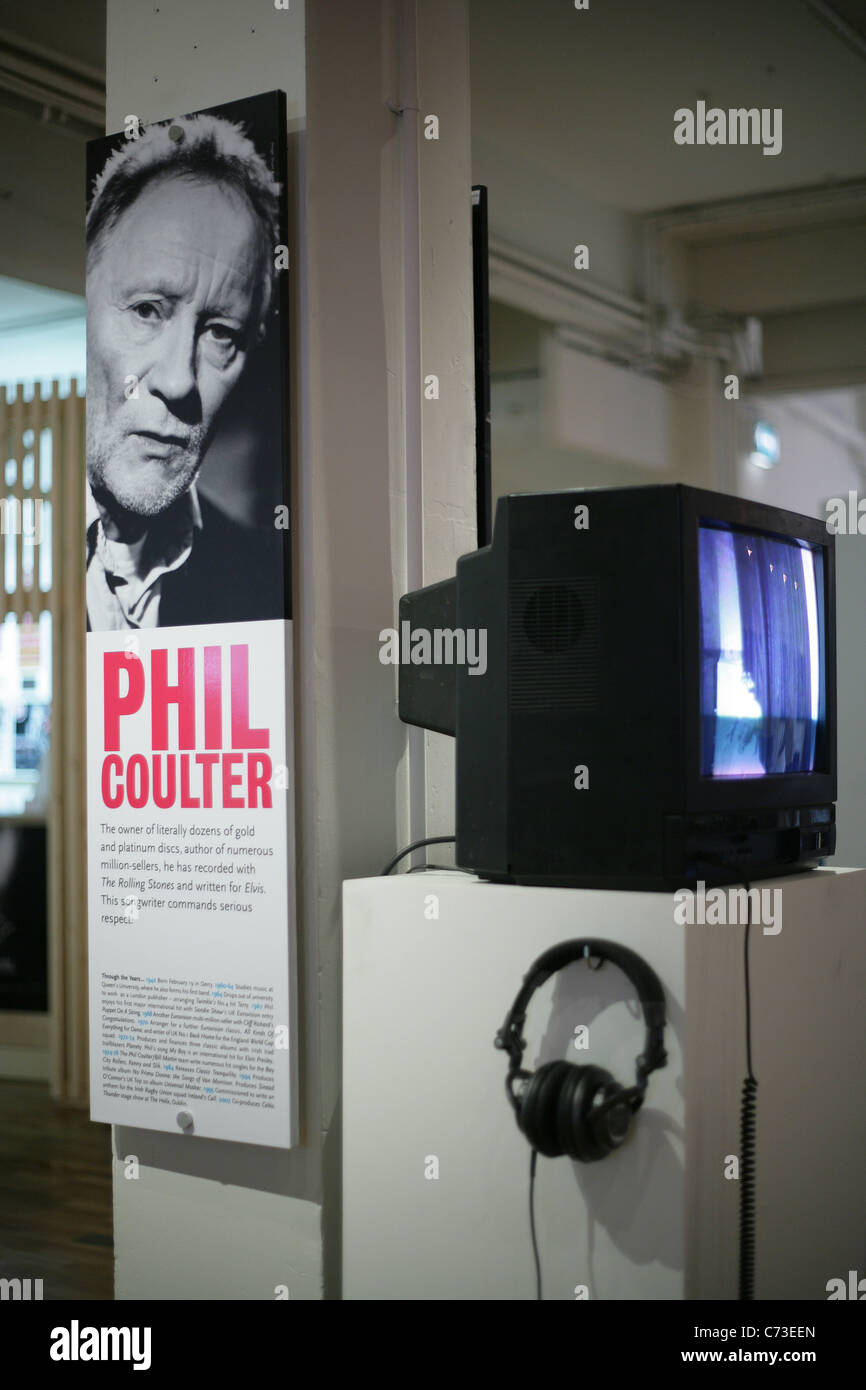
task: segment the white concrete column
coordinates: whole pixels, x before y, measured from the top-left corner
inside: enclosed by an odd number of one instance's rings
[[[229,0],[167,0],[144,11],[132,0],[108,0],[107,128],[116,131],[131,112],[147,122],[281,87],[287,93],[290,137],[292,501],[296,689],[301,1147],[286,1153],[118,1128],[115,1137],[115,1219],[118,1298],[272,1298],[275,1284],[288,1284],[292,1298],[339,1297],[341,1013],[340,888],[345,878],[374,873],[410,835],[410,784],[435,829],[453,830],[453,747],[449,740],[419,737],[412,777],[408,732],[396,716],[396,669],[380,664],[378,633],[396,622],[399,595],[412,584],[444,578],[475,539],[467,0],[292,1],[286,11],[265,0],[241,7]],[[421,371],[439,375],[439,400],[424,401]],[[123,1156],[138,1155],[140,1180],[124,1181]],[[422,115],[439,117],[439,141],[425,140]]]
[[[423,584],[433,583],[453,575],[457,557],[476,547],[473,295],[471,263],[471,202],[469,57],[466,0],[418,0],[418,20],[420,157],[419,162],[420,208],[421,360],[422,378],[438,377],[439,399],[422,401]],[[444,735],[425,733],[425,805],[427,835],[454,833],[455,819],[454,744]],[[427,138],[435,129],[438,139]]]

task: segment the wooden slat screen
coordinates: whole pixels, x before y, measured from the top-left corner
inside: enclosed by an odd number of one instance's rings
[[[61,394],[59,383],[37,384],[29,400],[20,384],[11,396],[0,386],[0,495],[4,500],[0,573],[0,623],[12,612],[19,621],[27,613],[35,622],[46,609],[52,616],[51,804],[48,817],[49,1001],[53,1030],[52,1091],[60,1099],[85,1102],[88,1092],[86,844],[85,811],[85,680],[84,507],[85,401],[74,378],[67,393]],[[44,590],[40,584],[40,547],[50,532],[51,582]],[[11,593],[6,590],[13,555],[15,582]],[[28,554],[33,559],[29,576],[24,571]]]

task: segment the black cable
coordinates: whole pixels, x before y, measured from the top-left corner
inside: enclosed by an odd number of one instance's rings
[[[456,842],[456,836],[452,835],[430,837],[413,842],[397,854],[386,866],[381,872],[381,876],[387,876],[401,859],[415,850],[432,844],[451,843]]]
[[[530,1169],[530,1188],[529,1192],[530,1222],[532,1245],[536,1269],[537,1301],[542,1301],[542,1287],[540,1262],[535,1225],[534,1210],[534,1193],[537,1157],[539,1153],[534,1147],[531,1154]]]
[[[453,865],[449,866],[430,863],[425,863],[421,865],[414,866],[407,871],[408,874],[433,871],[456,872],[470,876],[475,877],[473,871],[458,868]]]
[[[740,1163],[739,1301],[751,1301],[754,1297],[755,1240],[755,1142],[757,1081],[753,1073],[751,1043],[751,997],[749,963],[749,945],[752,916],[751,890],[747,881],[742,880],[746,890],[747,918],[744,941],[744,965],[747,1075],[743,1083],[741,1106]],[[536,1268],[537,1300],[542,1301],[541,1271],[534,1217],[534,1191],[537,1155],[537,1150],[533,1149],[531,1154],[529,1203],[532,1245]]]
[[[743,881],[747,894],[747,920],[744,943],[744,961],[747,1075],[743,1083],[741,1103],[740,1146],[740,1238],[739,1261],[739,1301],[750,1301],[754,1299],[755,1241],[755,1143],[757,1088],[758,1083],[753,1073],[751,1045],[751,1004],[749,962],[749,941],[752,922],[752,909],[749,885]]]

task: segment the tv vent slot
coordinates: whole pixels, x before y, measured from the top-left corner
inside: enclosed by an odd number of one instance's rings
[[[509,707],[514,710],[556,709],[590,713],[598,709],[600,648],[599,629],[600,600],[598,576],[575,579],[554,578],[513,581],[509,587]]]

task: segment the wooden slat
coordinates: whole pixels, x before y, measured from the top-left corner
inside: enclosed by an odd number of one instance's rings
[[[85,1103],[88,1092],[86,854],[85,805],[85,667],[84,656],[85,606],[83,552],[84,512],[85,404],[74,379],[64,397],[56,380],[46,395],[39,384],[31,401],[25,402],[20,384],[11,401],[0,387],[0,465],[9,457],[16,459],[17,480],[1,494],[17,498],[22,523],[24,499],[52,503],[52,582],[47,594],[39,589],[39,549],[35,547],[33,581],[26,591],[22,582],[22,524],[3,538],[16,549],[18,583],[13,595],[0,594],[0,617],[11,611],[20,619],[28,612],[35,623],[46,609],[52,616],[52,733],[50,750],[52,793],[48,815],[49,1012],[52,1047],[52,1091],[55,1097],[74,1103]],[[42,428],[51,432],[52,474],[50,489],[41,487]],[[26,489],[23,482],[24,431],[33,429],[34,479]]]
[[[0,497],[5,496],[5,462],[12,452],[11,413],[9,406],[6,386],[0,386]],[[4,620],[7,610],[5,587],[5,549],[6,539],[5,535],[0,535],[0,621]]]
[[[23,439],[24,425],[24,387],[19,383],[16,389],[16,395],[12,406],[13,456],[16,461],[16,470],[15,479],[11,487],[7,487],[4,495],[16,499],[18,506],[18,515],[14,521],[7,516],[6,546],[13,549],[15,556],[15,566],[16,585],[12,594],[7,596],[7,611],[13,611],[20,622],[26,608],[26,596],[22,588],[21,559],[21,516],[20,512],[23,495],[22,466],[24,451]]]
[[[6,459],[15,459],[16,477],[12,485],[6,485],[5,476],[0,481],[0,495],[7,503],[0,561],[5,567],[5,551],[8,546],[14,555],[17,581],[16,590],[11,594],[5,593],[5,568],[0,569],[0,621],[9,613],[14,613],[19,620],[27,612],[36,620],[42,612],[51,609],[50,594],[41,592],[38,581],[39,548],[35,546],[34,567],[34,582],[25,589],[23,584],[24,502],[43,503],[51,495],[42,491],[39,480],[41,457],[41,433],[44,421],[41,385],[37,387],[31,400],[24,400],[23,388],[19,383],[10,402],[4,387],[0,416],[0,465],[5,465]],[[32,487],[24,487],[23,460],[28,451],[23,443],[26,430],[33,430],[34,478]]]
[[[37,506],[42,504],[44,497],[40,481],[40,471],[42,440],[41,435],[43,423],[42,383],[36,383],[32,399],[29,405],[29,428],[33,430],[34,440],[32,450],[34,465],[34,476],[31,488],[24,495],[33,508],[32,516],[28,518],[31,525],[27,528],[36,534],[33,537],[33,573],[31,585],[28,591],[28,609],[34,621],[38,622],[40,614],[51,606],[47,595],[42,593],[39,584],[40,532],[37,517]],[[22,521],[22,548],[24,527]]]
[[[63,723],[60,713],[60,701],[62,697],[62,645],[63,615],[57,582],[59,547],[62,543],[59,522],[62,515],[62,469],[60,465],[60,417],[59,384],[54,380],[48,399],[47,416],[52,438],[52,497],[54,520],[52,559],[52,691],[51,782],[52,792],[48,826],[48,854],[49,870],[48,893],[49,930],[49,1007],[52,1024],[52,1065],[51,1088],[54,1097],[64,1097],[66,1085],[65,924],[63,905],[63,808],[65,804],[63,777]]]
[[[83,1099],[88,1093],[87,909],[86,896],[85,757],[85,600],[82,556],[84,529],[84,398],[79,396],[75,378],[63,404],[62,469],[64,481],[61,568],[58,579],[62,597],[63,616],[62,665],[63,693],[62,698],[64,754],[63,778],[66,795],[63,834],[64,853],[66,857],[64,878],[67,927],[67,1097]]]
[[[3,384],[0,388],[0,485],[5,489],[5,479],[2,474],[5,462],[11,451],[11,425],[10,414],[7,399],[7,387]],[[0,565],[2,565],[2,544],[0,544]],[[0,580],[2,580],[2,569],[0,569]],[[2,583],[0,583],[0,591],[2,591]],[[2,611],[0,611],[0,618],[2,618]],[[0,495],[4,495],[1,490]]]

